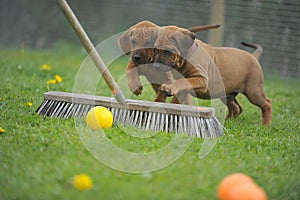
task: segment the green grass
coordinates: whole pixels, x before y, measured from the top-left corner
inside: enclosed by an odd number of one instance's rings
[[[273,124],[269,127],[261,127],[260,122],[260,110],[251,104],[241,95],[237,97],[243,106],[244,111],[240,117],[234,120],[226,121],[225,126],[228,132],[220,138],[216,145],[208,156],[203,159],[199,159],[199,152],[203,139],[195,139],[184,155],[171,165],[158,171],[140,174],[130,174],[114,170],[98,162],[87,150],[81,141],[73,119],[65,120],[41,117],[35,114],[35,110],[43,100],[43,93],[48,91],[46,81],[53,78],[56,73],[62,76],[64,81],[60,84],[50,85],[50,90],[55,90],[73,92],[74,78],[85,55],[84,53],[68,49],[59,51],[30,51],[0,50],[0,72],[1,76],[0,95],[0,126],[6,130],[0,137],[0,199],[206,199],[210,200],[217,199],[216,194],[218,185],[224,176],[236,172],[242,172],[251,176],[267,193],[270,199],[274,200],[291,199],[300,199],[300,171],[299,167],[300,157],[300,103],[299,99],[300,95],[299,80],[283,79],[276,76],[267,76],[265,83],[266,92],[273,102]],[[154,137],[146,139],[137,139],[129,136],[123,132],[117,126],[107,132],[107,137],[115,144],[125,149],[135,152],[149,152],[165,145],[174,137],[160,132]],[[73,176],[82,173],[87,173],[93,179],[93,186],[91,190],[81,192],[72,187],[70,183]],[[110,68],[115,77],[120,77],[124,74],[127,58],[122,58]],[[149,86],[140,98],[149,100],[154,99],[154,95]],[[109,91],[100,83],[96,94],[109,95]],[[40,66],[45,63],[52,65],[52,71],[40,71]],[[33,102],[32,107],[27,106],[27,102]]]

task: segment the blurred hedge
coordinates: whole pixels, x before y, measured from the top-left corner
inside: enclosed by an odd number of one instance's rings
[[[283,1],[279,0],[248,0],[244,1],[234,0],[227,0],[225,4],[225,12],[223,28],[224,32],[223,38],[224,46],[231,46],[241,48],[245,48],[240,45],[240,41],[254,42],[262,45],[264,49],[264,53],[261,61],[265,71],[276,71],[283,75],[298,75],[300,71],[300,44],[299,40],[300,32],[300,2],[296,0]],[[172,24],[185,27],[200,25],[210,23],[210,18],[212,3],[217,1],[206,1],[188,0],[184,1],[176,0],[166,0],[162,1],[154,0],[150,1],[128,0],[122,0],[118,1],[114,0],[68,0],[71,6],[88,33],[96,44],[114,34],[124,31],[132,25],[143,20],[150,20],[160,25],[167,25]],[[56,0],[0,0],[0,47],[11,47],[18,48],[22,46],[26,48],[50,48],[57,43],[62,42],[80,45],[78,40],[56,4]],[[207,42],[209,31],[198,33],[198,38]]]

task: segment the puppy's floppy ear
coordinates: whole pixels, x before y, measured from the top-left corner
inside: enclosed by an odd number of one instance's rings
[[[130,54],[131,51],[130,38],[132,32],[132,28],[130,28],[130,29],[123,33],[120,37],[118,41],[118,44],[120,48],[126,55]]]

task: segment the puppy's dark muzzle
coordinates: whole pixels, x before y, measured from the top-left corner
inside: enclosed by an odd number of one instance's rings
[[[153,65],[154,68],[159,71],[166,72],[171,70],[171,67],[168,66],[161,63],[155,62]]]

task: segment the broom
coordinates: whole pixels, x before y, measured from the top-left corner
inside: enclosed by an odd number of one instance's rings
[[[78,94],[52,91],[44,93],[44,100],[36,112],[44,116],[64,118],[75,117],[85,117],[88,111],[93,107],[99,105],[107,107],[112,112],[114,119],[114,123],[120,123],[126,125],[132,125],[147,130],[183,133],[193,136],[204,138],[217,137],[223,134],[222,126],[215,116],[215,109],[210,107],[202,107],[176,104],[152,102],[126,99],[122,92],[118,86],[99,55],[82,27],[66,1],[64,0],[57,0],[60,7],[80,39],[85,48],[110,89],[114,97],[106,97],[83,94]]]

